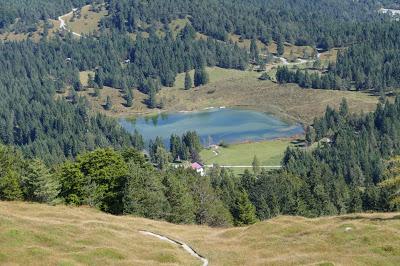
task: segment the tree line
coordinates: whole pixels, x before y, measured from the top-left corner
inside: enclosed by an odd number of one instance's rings
[[[202,177],[190,169],[178,168],[170,168],[160,171],[150,164],[142,154],[135,149],[129,148],[118,151],[109,148],[101,149],[81,154],[74,160],[67,161],[59,165],[49,168],[41,160],[24,158],[22,154],[13,148],[0,145],[0,200],[22,200],[53,204],[88,205],[113,214],[130,214],[153,219],[160,219],[175,223],[194,223],[215,226],[224,226],[250,224],[256,221],[255,209],[242,185],[234,175],[222,169],[214,169],[209,176]]]

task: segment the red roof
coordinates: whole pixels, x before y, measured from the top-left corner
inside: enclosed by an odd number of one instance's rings
[[[204,167],[202,165],[196,162],[191,164],[192,169],[197,170],[201,169]]]

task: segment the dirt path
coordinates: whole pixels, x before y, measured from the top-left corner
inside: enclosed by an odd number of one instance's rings
[[[225,168],[251,168],[254,166],[250,165],[244,165],[246,166],[240,165],[218,165],[218,167]],[[268,168],[275,169],[282,168],[282,166],[278,165],[274,165],[276,166],[257,166],[260,168]],[[212,165],[204,165],[209,168],[215,167]]]
[[[74,35],[80,37],[82,37],[82,35],[78,33],[70,31],[67,27],[66,23],[65,22],[64,17],[66,17],[72,15],[73,15],[73,13],[78,9],[74,8],[72,11],[62,16],[58,17],[58,19],[60,22],[60,27],[58,27],[62,30],[65,30],[70,32]]]
[[[199,254],[195,251],[188,245],[186,243],[175,240],[168,237],[157,234],[147,231],[138,231],[142,234],[155,237],[161,240],[166,241],[172,244],[180,246],[188,253],[192,256],[202,261],[203,265],[202,263],[203,266],[208,266],[208,260]]]

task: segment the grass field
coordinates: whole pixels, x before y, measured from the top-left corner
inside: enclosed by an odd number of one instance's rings
[[[241,71],[215,67],[207,68],[210,78],[210,84],[184,91],[184,73],[177,75],[174,88],[163,88],[157,96],[158,101],[164,101],[164,110],[154,109],[148,109],[144,102],[147,96],[134,89],[134,106],[129,108],[124,106],[125,101],[119,90],[107,87],[101,91],[101,98],[91,97],[92,89],[79,94],[87,96],[94,110],[106,113],[111,116],[122,117],[155,113],[162,111],[189,111],[200,110],[210,107],[217,107],[221,106],[251,109],[273,114],[287,120],[309,123],[316,117],[323,115],[327,106],[338,108],[342,98],[346,98],[351,112],[368,112],[374,110],[379,97],[360,92],[325,90],[303,89],[294,84],[279,85],[271,81],[261,81],[257,79],[261,74],[253,71]],[[113,109],[106,112],[102,106],[105,102],[107,96],[111,96],[113,104]],[[87,77],[88,71],[81,72],[81,80],[83,84],[87,84]],[[192,78],[195,71],[191,71]]]
[[[200,110],[209,107],[225,106],[230,107],[238,107],[257,110],[274,114],[292,120],[308,123],[312,122],[314,117],[323,115],[325,110],[328,105],[337,109],[343,97],[347,99],[351,111],[359,113],[360,111],[368,112],[375,109],[378,98],[365,93],[346,91],[303,89],[294,84],[280,85],[270,81],[258,81],[259,73],[247,71],[229,70],[218,68],[207,68],[210,75],[210,83],[201,87],[189,90],[182,90],[183,86],[184,74],[179,74],[176,79],[175,88],[164,88],[158,95],[159,99],[164,99],[165,109],[169,111],[191,110]]]
[[[386,265],[398,265],[400,258],[400,213],[376,214],[360,214],[336,217],[325,217],[316,219],[282,216],[247,227],[233,228],[213,228],[191,225],[177,225],[133,217],[108,215],[89,208],[76,208],[60,206],[54,207],[45,205],[9,202],[0,202],[0,264],[5,265],[161,265],[200,265],[200,262],[190,256],[178,247],[148,236],[141,235],[137,230],[147,230],[186,242],[210,261],[210,265]]]
[[[101,19],[102,18],[108,14],[107,10],[105,10],[105,7],[102,7],[102,10],[98,13],[90,11],[90,5],[87,5],[81,8],[81,17],[72,19],[73,17],[72,15],[63,17],[67,26],[70,30],[79,34],[89,34],[95,32],[99,29],[99,23]]]
[[[38,24],[37,31],[33,32],[29,34],[25,33],[16,33],[12,31],[7,31],[1,34],[0,35],[0,41],[23,41],[29,39],[35,42],[37,42],[42,38],[44,22],[39,20]],[[55,33],[58,32],[59,26],[59,21],[50,19],[49,21],[53,26],[53,27],[49,29],[48,36],[49,38],[54,37]]]
[[[280,165],[284,152],[291,142],[290,140],[273,140],[270,141],[247,143],[229,145],[227,148],[221,147],[215,150],[209,149],[203,150],[200,155],[206,165],[210,165],[211,164],[239,166],[251,166],[255,155],[259,159],[260,165],[267,166],[275,166]]]

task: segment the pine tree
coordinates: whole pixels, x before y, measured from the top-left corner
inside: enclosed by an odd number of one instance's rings
[[[253,224],[257,221],[256,214],[256,210],[254,206],[250,201],[246,192],[242,191],[243,192],[239,192],[239,194],[236,200],[236,202],[234,212],[235,225],[239,226]]]
[[[154,219],[166,219],[170,211],[169,204],[164,193],[164,187],[162,184],[162,180],[152,167],[141,167],[131,162],[128,166],[128,176],[123,195],[122,204],[123,202],[123,213],[136,215]]]
[[[312,130],[310,126],[307,126],[306,131],[305,140],[307,145],[310,146],[313,142],[314,138],[312,132]]]
[[[129,90],[125,98],[126,98],[126,106],[128,107],[132,107],[133,105],[133,99],[132,92]]]
[[[196,68],[194,74],[194,86],[197,87],[201,86],[202,84],[202,76],[201,76],[202,74],[200,69],[198,68]]]
[[[278,56],[282,56],[284,53],[284,44],[281,36],[280,35],[277,41],[277,52]]]
[[[339,114],[343,117],[347,117],[348,113],[349,113],[349,109],[348,104],[346,98],[343,98],[339,108]]]
[[[99,88],[97,86],[94,88],[93,95],[95,97],[100,97],[101,93]]]
[[[203,66],[201,69],[201,81],[202,85],[205,85],[209,83],[209,75],[206,70],[207,69]]]
[[[88,75],[88,86],[89,88],[93,88],[97,85],[96,84],[94,80],[93,76],[90,72]]]
[[[193,223],[195,219],[194,212],[195,208],[192,196],[191,196],[187,187],[174,175],[166,175],[163,181],[166,191],[165,195],[169,203],[170,207],[170,213],[167,219],[169,222],[176,223]]]
[[[59,184],[53,175],[50,174],[49,170],[42,161],[36,159],[29,163],[27,169],[27,173],[25,177],[23,177],[23,181],[24,193],[26,198],[31,201],[44,202],[51,202],[58,196],[59,190]]]
[[[69,98],[71,101],[71,103],[76,104],[78,101],[78,97],[79,97],[76,91],[74,90],[76,89],[71,89],[70,93]]]
[[[109,96],[107,96],[105,105],[104,106],[105,110],[111,110],[112,108],[112,104],[111,97]]]
[[[389,161],[388,164],[388,169],[386,173],[386,177],[387,179],[380,183],[379,186],[390,191],[391,195],[391,203],[394,205],[400,206],[400,156],[397,156]]]
[[[255,154],[252,162],[253,171],[255,175],[256,174],[257,175],[260,171],[260,163],[256,155]]]
[[[147,103],[150,108],[155,108],[157,107],[156,92],[154,88],[152,87],[151,87],[148,94],[148,98]]]
[[[257,45],[256,39],[254,36],[251,41],[250,48],[250,56],[252,60],[257,63],[259,60],[259,51]]]
[[[185,79],[184,86],[185,90],[189,90],[192,87],[193,83],[192,85],[192,80],[189,72],[187,71],[185,75]]]
[[[97,85],[100,89],[103,89],[104,85],[104,74],[102,69],[98,69],[95,74],[95,76],[94,80]]]

